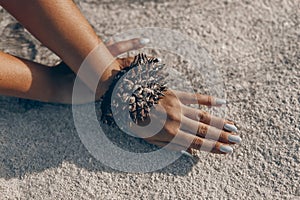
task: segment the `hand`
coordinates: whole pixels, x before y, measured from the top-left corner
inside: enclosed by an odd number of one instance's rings
[[[111,39],[105,43],[105,44],[110,52],[114,57],[116,57],[124,53],[134,50],[142,48],[148,43],[149,43],[149,39],[145,38],[136,38],[132,39],[114,43],[115,42]],[[70,73],[74,74],[72,70],[63,62],[62,62],[55,66],[55,70],[56,70],[64,74],[70,74]],[[117,58],[117,61],[120,65],[121,69],[130,65],[134,58],[133,57],[130,57],[126,58]]]
[[[53,67],[51,73],[53,78],[49,79],[52,81],[51,85],[53,85],[53,89],[55,98],[54,102],[67,103],[77,103],[75,104],[89,103],[91,98],[84,99],[84,98],[77,102],[72,102],[72,93],[74,82],[76,78],[76,74],[63,62],[62,62],[57,65]],[[144,47],[148,40],[144,38],[137,38],[129,40],[115,43],[111,40],[106,44],[112,55],[115,57],[126,52]],[[126,67],[131,66],[130,65],[134,59],[132,56],[127,58],[117,58],[116,60],[118,65],[118,68],[122,69]],[[82,88],[82,92],[83,94],[91,90],[82,82],[81,83],[82,87],[78,85],[78,87]],[[101,99],[102,94],[98,94],[95,98],[96,101]],[[90,95],[82,95],[83,97],[86,96],[88,97]]]
[[[168,146],[170,149],[178,151],[185,150],[189,152],[193,149],[208,151],[221,154],[231,153],[234,149],[229,145],[241,142],[241,138],[235,133],[237,130],[233,123],[233,122],[213,116],[206,112],[188,106],[188,104],[199,104],[209,106],[220,106],[226,103],[225,100],[213,98],[214,97],[198,94],[194,94],[183,92],[169,90],[166,91],[164,96],[155,107],[155,111],[150,113],[151,123],[156,123],[155,126],[164,127],[161,131],[155,135],[147,137],[146,129],[144,132],[133,130],[133,132],[143,138],[150,143],[160,146],[164,146],[170,143]],[[166,118],[164,121],[162,112],[166,114]]]

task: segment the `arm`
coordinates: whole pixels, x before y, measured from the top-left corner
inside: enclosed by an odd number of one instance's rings
[[[98,62],[90,62],[89,68],[89,72],[79,77],[92,91],[94,78],[100,77],[107,63],[101,61],[113,61],[114,58],[106,47],[97,36],[91,27],[71,0],[0,0],[0,4],[12,14],[34,35],[44,44],[62,58],[65,63],[76,73],[82,63],[91,51],[97,47],[98,51],[94,52]],[[167,121],[163,128],[159,133],[152,137],[148,138],[148,141],[157,145],[162,146],[170,142],[175,135],[179,134],[178,140],[173,145],[174,150],[193,149],[205,149],[217,153],[228,153],[232,152],[232,148],[227,144],[233,144],[241,142],[241,138],[232,132],[238,130],[230,121],[212,116],[200,110],[186,107],[183,103],[195,103],[213,106],[215,104],[212,97],[207,96],[182,93],[176,95],[171,91],[160,101],[160,105],[166,110],[167,116]],[[47,83],[52,80],[57,83],[59,79],[45,71],[40,71],[38,65],[28,62],[16,59],[9,56],[0,54],[6,61],[2,67],[4,72],[7,71],[3,76],[3,86],[0,90],[9,95],[14,95],[38,99],[44,88],[50,88],[52,84]],[[98,86],[97,95],[101,96],[108,88],[113,78],[113,73],[121,69],[121,64],[114,60],[101,78]],[[71,98],[57,99],[52,99],[53,96],[57,96],[61,97],[63,95],[54,95],[50,91],[48,99],[39,99],[49,101],[68,102]],[[211,141],[206,139],[209,129],[212,133],[216,142],[211,144]],[[24,72],[20,75],[11,72],[19,72],[20,69]],[[14,84],[10,84],[10,80],[18,79]],[[68,88],[69,93],[64,92],[61,94],[70,94],[72,88]],[[62,81],[66,80],[66,76],[62,76]],[[21,68],[12,68],[17,65]],[[15,90],[15,93],[11,93],[10,90]],[[58,89],[62,85],[67,84],[59,84]],[[23,79],[27,84],[24,86]],[[73,79],[68,82],[72,83]],[[21,83],[19,80],[22,77]]]
[[[24,1],[16,0],[0,0],[1,5],[19,21],[38,39],[46,46],[62,58],[63,61],[76,73],[86,57],[93,49],[99,45],[101,45],[101,48],[98,52],[99,59],[107,60],[112,62],[110,66],[99,82],[99,86],[97,92],[101,96],[109,86],[113,71],[121,69],[117,61],[113,62],[114,58],[105,46],[101,44],[102,42],[98,37],[92,28],[76,6],[72,0],[53,0],[49,1],[45,0],[28,0]],[[97,65],[90,65],[90,74],[100,77],[105,66]],[[81,80],[92,89],[92,85],[90,77],[82,75]]]

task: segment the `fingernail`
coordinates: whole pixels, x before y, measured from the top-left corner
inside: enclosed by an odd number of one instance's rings
[[[231,124],[225,124],[224,127],[224,129],[228,131],[237,132],[237,127]]]
[[[186,151],[182,150],[181,152],[182,154],[191,158],[193,158],[193,156],[189,153]]]
[[[156,58],[158,62],[161,62],[163,60],[160,58]]]
[[[233,152],[233,148],[230,146],[221,146],[220,149],[221,152],[228,153],[232,153]]]
[[[219,105],[225,105],[226,104],[226,100],[225,99],[221,99],[217,98],[215,101],[216,104]]]
[[[229,141],[233,143],[241,143],[242,139],[238,136],[234,135],[229,135],[228,138]]]
[[[150,43],[150,39],[148,38],[141,38],[140,40],[140,44],[145,45],[149,43]]]
[[[108,42],[108,39],[102,39],[102,41],[104,44]]]

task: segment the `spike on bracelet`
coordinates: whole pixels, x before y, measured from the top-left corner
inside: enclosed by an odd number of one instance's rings
[[[157,58],[149,58],[144,54],[138,54],[130,65],[119,72],[115,77],[107,92],[104,94],[101,107],[102,112],[101,121],[110,125],[116,124],[114,120],[122,120],[121,114],[128,112],[131,119],[134,123],[142,122],[149,118],[151,109],[164,96],[164,92],[168,89],[163,82],[162,82],[168,74],[163,72],[164,65],[160,63]],[[111,97],[115,94],[119,101]],[[113,117],[112,109],[114,109],[114,115],[118,115]]]

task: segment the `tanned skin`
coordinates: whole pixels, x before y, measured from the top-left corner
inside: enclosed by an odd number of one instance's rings
[[[16,18],[23,26],[43,44],[60,57],[63,62],[57,66],[46,66],[8,54],[0,52],[0,95],[12,96],[45,102],[66,103],[64,104],[77,103],[87,103],[90,99],[82,99],[78,102],[72,102],[72,93],[74,81],[78,71],[83,62],[87,57],[95,48],[101,46],[96,56],[100,59],[112,59],[108,66],[101,66],[101,64],[91,64],[88,69],[90,74],[92,74],[100,80],[96,88],[93,88],[93,84],[89,76],[79,75],[80,81],[79,87],[82,91],[82,94],[95,94],[95,100],[99,100],[107,90],[116,73],[124,67],[129,65],[133,58],[117,59],[115,57],[120,54],[127,51],[144,47],[140,44],[139,39],[134,39],[118,43],[104,45],[101,39],[97,36],[95,32],[72,0],[0,0],[0,5]],[[212,152],[221,154],[230,153],[230,151],[224,152],[224,148],[236,143],[230,141],[230,136],[237,136],[234,132],[226,130],[226,125],[234,125],[231,121],[212,116],[206,112],[187,106],[190,104],[201,104],[209,106],[221,106],[213,97],[204,95],[168,90],[164,98],[160,100],[157,108],[165,111],[167,115],[167,119],[161,131],[156,135],[146,139],[149,142],[161,146],[163,146],[171,142],[170,148],[177,151],[196,149],[207,150]],[[218,139],[207,139],[208,133]],[[173,140],[174,136],[178,136],[176,140]]]

